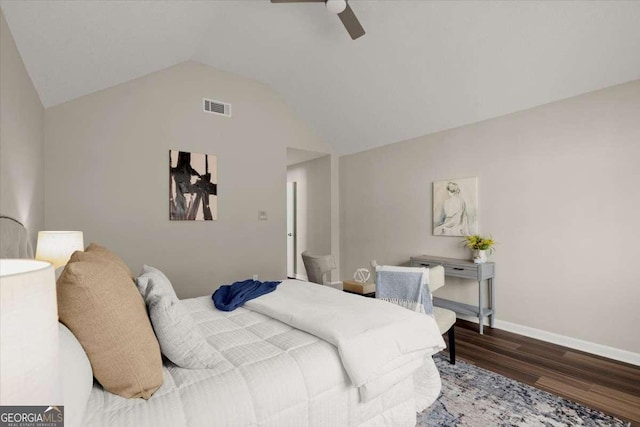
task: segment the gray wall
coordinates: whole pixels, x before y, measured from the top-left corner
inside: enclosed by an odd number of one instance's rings
[[[266,85],[192,62],[188,62],[48,109],[45,114],[46,170],[46,226],[51,229],[79,229],[85,232],[85,244],[94,241],[110,248],[122,256],[136,272],[145,263],[156,266],[167,273],[181,298],[209,294],[220,285],[259,274],[261,279],[276,279],[286,277],[286,147],[328,152],[329,148],[295,116],[284,102]],[[215,154],[218,161],[218,220],[211,222],[170,222],[168,218],[168,153],[170,149]],[[234,117],[228,118],[201,112],[203,96],[231,103]],[[258,221],[258,210],[268,211],[268,221]]]
[[[44,151],[43,140],[44,110],[37,93],[25,68],[4,16],[0,10],[0,213],[11,216],[23,222],[29,231],[34,251],[38,232],[44,228]]]
[[[470,252],[454,237],[433,237],[432,230],[432,181],[473,176],[479,177],[479,228],[481,233],[492,235],[498,243],[494,259],[497,263],[497,319],[634,352],[640,352],[637,327],[640,323],[640,277],[633,267],[640,261],[640,230],[638,215],[640,211],[640,80],[526,111],[344,157],[340,160],[341,252],[344,278],[374,258],[380,263],[401,264],[413,255],[424,254],[470,258]],[[447,279],[447,284],[437,295],[471,303],[477,301],[476,286],[471,282]]]
[[[329,155],[289,166],[287,170],[287,182],[297,182],[297,255],[296,274],[307,277],[306,271],[300,254],[306,250],[314,254],[331,254],[331,159]]]

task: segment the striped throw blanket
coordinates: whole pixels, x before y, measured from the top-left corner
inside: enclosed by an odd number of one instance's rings
[[[381,299],[420,313],[432,314],[433,309],[432,298],[428,285],[428,270],[425,268],[386,266],[378,266],[376,269],[376,298]]]

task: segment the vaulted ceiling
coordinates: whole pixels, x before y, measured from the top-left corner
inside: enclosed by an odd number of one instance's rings
[[[350,153],[483,120],[640,78],[640,2],[594,1],[422,1],[382,0],[349,2],[368,34],[352,42],[338,18],[319,3],[273,4],[267,0],[226,1],[4,1],[0,3],[27,68],[46,108],[187,60],[194,60],[269,84],[339,153]]]

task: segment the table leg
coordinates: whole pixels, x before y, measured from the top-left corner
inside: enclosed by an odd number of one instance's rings
[[[478,309],[479,307],[479,315],[478,313],[479,321],[479,333],[483,335],[483,319],[484,321],[483,312],[483,301],[481,281],[478,281],[479,296],[478,301],[479,299],[479,304]]]
[[[494,293],[493,278],[489,278],[491,279],[488,279],[488,288],[490,295],[490,307],[492,311],[492,313],[489,318],[491,328],[494,328],[495,316],[495,314]]]

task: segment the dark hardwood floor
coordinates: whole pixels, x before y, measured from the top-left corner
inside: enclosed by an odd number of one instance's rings
[[[456,356],[467,362],[549,392],[566,398],[630,422],[633,427],[640,427],[640,367],[597,356],[504,331],[485,327],[484,335],[478,335],[478,324],[458,319],[455,328]]]

